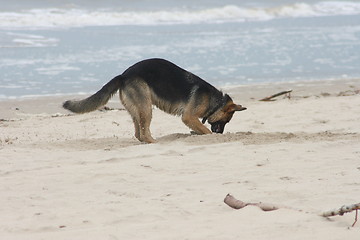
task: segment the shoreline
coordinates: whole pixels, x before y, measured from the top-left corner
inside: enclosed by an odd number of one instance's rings
[[[241,87],[254,86],[279,85],[318,85],[322,83],[326,83],[326,85],[333,84],[356,84],[360,79],[360,78],[355,77],[353,78],[337,78],[321,79],[299,80],[280,81],[268,82],[252,82],[250,81],[245,84],[233,84],[217,85],[211,84],[215,87],[219,89],[229,89]],[[92,94],[101,88],[106,82],[99,84],[98,88],[100,88],[90,92],[66,93],[63,94],[61,93],[52,94],[36,95],[12,96],[3,98],[0,98],[0,102],[7,101],[26,100],[30,100],[42,98],[62,97],[71,96],[69,97],[76,96],[88,96]]]
[[[242,85],[237,85],[218,87],[217,88],[225,93],[228,93],[234,100],[247,102],[253,100],[258,100],[281,91],[290,90],[290,89],[294,91],[290,94],[294,97],[307,97],[324,94],[325,95],[334,95],[349,91],[355,91],[360,89],[360,79],[335,79],[333,80],[320,80],[298,81],[285,82],[263,83],[258,83]],[[70,113],[62,108],[62,103],[69,99],[79,99],[86,98],[92,94],[75,94],[46,96],[22,97],[15,99],[0,100],[0,119],[22,118],[26,115],[37,114],[63,114]],[[113,98],[108,102],[107,106],[111,108],[121,108],[122,105],[116,93]]]

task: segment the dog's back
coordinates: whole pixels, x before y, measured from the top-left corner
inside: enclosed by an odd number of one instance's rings
[[[139,62],[127,69],[122,75],[125,80],[121,83],[122,87],[121,88],[125,87],[129,82],[140,79],[146,83],[156,95],[156,96],[164,101],[167,101],[171,103],[188,102],[192,94],[196,91],[197,93],[206,92],[206,94],[210,94],[218,96],[222,95],[222,93],[214,87],[197,76],[166,60],[154,58],[155,59],[150,59]]]

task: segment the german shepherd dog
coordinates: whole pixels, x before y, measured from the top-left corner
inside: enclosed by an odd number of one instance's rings
[[[130,67],[122,74],[114,78],[93,95],[85,99],[78,101],[74,101],[70,100],[63,103],[64,108],[76,113],[84,113],[93,111],[106,104],[111,97],[119,90],[121,100],[124,106],[131,116],[135,126],[135,137],[142,142],[152,143],[156,141],[151,137],[150,124],[152,117],[152,104],[165,112],[174,115],[182,116],[182,121],[197,134],[223,133],[225,125],[230,121],[235,111],[241,111],[247,108],[234,104],[231,98],[197,76],[164,59],[148,59],[137,63]],[[211,131],[203,125],[207,121],[211,126]],[[198,120],[202,117],[202,123]]]

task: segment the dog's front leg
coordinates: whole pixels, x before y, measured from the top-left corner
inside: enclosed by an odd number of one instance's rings
[[[200,122],[198,118],[192,115],[185,114],[182,116],[182,120],[186,126],[187,126],[195,132],[195,133],[200,134],[211,134],[212,132]]]

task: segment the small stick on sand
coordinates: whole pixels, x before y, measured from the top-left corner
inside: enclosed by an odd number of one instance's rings
[[[358,210],[360,209],[356,209],[355,221],[354,222],[352,225],[352,227],[354,227],[357,221],[358,215]]]
[[[339,215],[341,216],[345,214],[346,213],[352,212],[352,211],[356,210],[355,222],[353,223],[352,227],[354,227],[357,221],[358,213],[359,208],[360,210],[360,203],[356,203],[358,204],[346,205],[345,205],[341,207],[338,209],[333,210],[324,212],[321,216],[325,217],[329,217]]]
[[[278,93],[264,98],[259,100],[260,101],[274,101],[273,97],[274,98],[285,94],[288,94],[288,98],[290,99],[290,94],[292,91],[293,90],[289,90],[287,91],[283,91]]]

